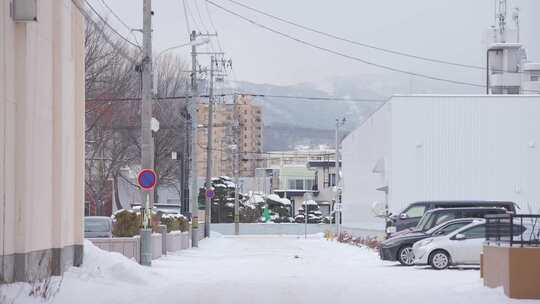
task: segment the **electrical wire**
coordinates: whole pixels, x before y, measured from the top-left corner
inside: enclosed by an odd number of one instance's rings
[[[105,25],[120,38],[129,44],[141,50],[141,46],[132,42],[120,33],[106,21],[106,19],[100,15],[98,11],[86,0],[84,1],[88,6],[98,17],[103,23]],[[79,7],[78,4],[77,7]]]
[[[70,0],[73,4],[79,11],[87,21],[91,23],[94,27],[101,35],[104,40],[121,56],[133,64],[137,65],[138,63],[137,59],[134,58],[128,54],[123,49],[119,48],[117,44],[111,40],[108,34],[104,32],[102,28],[100,26],[88,13],[88,12],[79,5],[76,0]]]
[[[191,34],[191,27],[189,21],[186,4],[185,0],[180,0],[178,1],[182,1],[181,5],[183,8],[184,14],[184,18],[186,23],[186,27],[188,35],[189,38]]]
[[[291,157],[308,156],[312,155],[317,156],[332,156],[336,154],[334,152],[322,153],[317,153],[309,154],[311,153],[301,154],[302,153],[297,154],[290,152],[292,153],[283,153],[279,151],[274,152],[252,151],[240,151],[241,154],[250,154],[261,155],[274,156],[278,155],[284,157]],[[209,149],[212,151],[223,152],[230,152],[230,150],[228,149],[213,148]],[[207,146],[200,143],[197,143],[199,147],[205,150],[207,150]]]
[[[223,97],[239,95],[248,96],[256,98],[263,98],[286,99],[295,99],[301,101],[339,101],[348,102],[371,103],[376,103],[385,102],[387,99],[382,99],[356,98],[330,97],[308,96],[300,96],[278,95],[265,94],[247,93],[243,93],[235,92],[237,93],[232,93],[214,94],[214,97]],[[103,98],[87,99],[86,102],[100,102],[123,101],[139,101],[142,99],[139,97],[127,97],[125,98]],[[155,97],[154,100],[165,100],[188,99],[192,98],[191,94],[186,96]],[[205,98],[209,98],[209,95],[199,95],[196,97]]]
[[[214,32],[215,33],[217,33],[217,29],[214,22],[211,14],[209,8],[208,4],[205,0],[205,5],[206,13],[207,13],[210,25]],[[220,52],[223,52],[223,48],[220,40],[218,35],[217,40],[218,48]]]
[[[308,31],[330,38],[363,47],[368,48],[387,53],[402,56],[419,60],[465,68],[480,70],[486,70],[486,68],[481,66],[460,63],[439,59],[416,55],[413,54],[375,46],[370,44],[364,43],[326,32],[310,27],[298,23],[263,11],[235,0],[225,0],[247,9],[279,21],[302,29]]]
[[[101,4],[121,23],[128,31],[134,39],[137,45],[140,45],[136,36],[133,32],[132,30],[133,28],[131,27],[125,22],[123,20],[105,1],[106,0],[100,0]]]
[[[360,62],[364,64],[387,70],[394,72],[437,81],[480,88],[485,88],[485,85],[481,84],[449,79],[410,71],[396,68],[381,64],[376,63],[338,51],[309,42],[267,26],[224,7],[210,0],[205,0],[206,2],[228,13],[256,26],[288,39],[310,47],[316,49],[335,55],[348,59]]]
[[[189,16],[193,22],[193,29],[197,30],[200,33],[202,28],[196,19],[195,18],[191,9],[191,7],[189,1],[189,0],[184,2],[186,7],[186,11],[188,12]]]

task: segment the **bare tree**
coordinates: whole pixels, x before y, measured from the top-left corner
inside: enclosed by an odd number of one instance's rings
[[[135,161],[137,156],[133,138],[137,139],[136,129],[129,125],[134,122],[133,117],[138,115],[137,101],[130,102],[134,107],[130,105],[126,106],[127,102],[111,101],[102,101],[118,98],[135,97],[139,95],[140,79],[139,74],[132,62],[123,57],[120,53],[136,53],[121,42],[112,46],[109,42],[113,39],[104,37],[109,34],[101,23],[88,22],[85,35],[85,45],[86,49],[85,66],[86,75],[85,84],[87,101],[86,106],[86,128],[85,132],[86,144],[86,172],[85,177],[86,193],[96,204],[97,213],[101,214],[103,205],[112,188],[117,189],[117,180],[121,168]],[[117,207],[121,207],[118,194],[115,190]]]
[[[188,119],[186,98],[169,100],[158,100],[155,104],[154,111],[154,115],[160,122],[160,131],[155,134],[154,139],[154,158],[155,168],[159,178],[158,190],[160,186],[169,186],[174,187],[178,192],[180,198],[182,196],[179,177],[180,167],[180,162],[171,158],[172,151],[181,154],[187,144],[185,128],[187,119]],[[157,91],[158,97],[164,97],[185,96],[188,91],[188,78],[186,72],[186,66],[178,57],[166,56],[155,60],[158,81]],[[155,191],[155,202],[159,201],[158,191]]]
[[[90,199],[96,203],[97,214],[101,214],[104,202],[114,194],[117,209],[123,208],[118,189],[119,179],[130,180],[121,175],[122,168],[140,166],[140,94],[141,80],[138,68],[132,61],[125,58],[125,54],[132,54],[133,59],[138,57],[138,51],[120,42],[111,45],[115,40],[101,23],[88,22],[85,36],[86,56],[85,60],[86,80],[86,192]],[[159,179],[158,187],[167,185],[176,187],[180,184],[178,175],[180,163],[171,159],[171,152],[176,151],[183,151],[186,144],[185,131],[187,115],[185,98],[161,100],[156,98],[153,115],[160,121],[161,129],[154,134],[155,146],[155,166]],[[183,62],[176,57],[166,56],[155,60],[158,88],[157,97],[185,96],[187,88],[187,76]]]

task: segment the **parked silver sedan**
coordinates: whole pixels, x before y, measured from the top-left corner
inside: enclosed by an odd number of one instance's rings
[[[112,237],[112,222],[111,218],[103,216],[86,216],[84,219],[84,226],[85,230],[84,234],[85,238],[108,238]]]

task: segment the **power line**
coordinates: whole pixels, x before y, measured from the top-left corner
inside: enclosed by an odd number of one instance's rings
[[[303,154],[299,153],[300,154],[295,154],[290,152],[286,153],[283,153],[279,151],[272,152],[254,151],[240,151],[241,154],[253,154],[260,155],[275,156],[288,157],[292,158],[294,157],[325,156],[332,156],[336,154],[334,153],[314,153],[310,154],[310,153]],[[213,151],[224,152],[232,152],[228,149],[212,148],[209,150]],[[199,143],[198,142],[198,146],[203,149],[207,151],[208,147]]]
[[[117,14],[115,12],[105,1],[106,0],[100,0],[101,3],[114,17],[125,27],[135,40],[136,44],[138,45],[139,43],[137,39],[136,35],[133,34],[132,29],[126,22],[124,22],[122,18]]]
[[[380,99],[358,98],[332,97],[327,97],[305,96],[277,95],[261,94],[239,93],[239,95],[245,95],[255,97],[271,98],[288,99],[306,100],[313,101],[341,101],[364,102],[383,102],[387,99]]]
[[[448,79],[405,70],[400,69],[389,66],[368,61],[361,58],[346,54],[342,52],[327,48],[301,39],[274,29],[260,23],[224,7],[210,0],[205,0],[210,4],[226,12],[239,18],[256,26],[288,39],[313,48],[345,58],[360,62],[364,64],[387,70],[395,72],[432,80],[467,86],[482,88],[485,88],[485,85],[456,80]]]
[[[328,37],[333,39],[338,40],[363,47],[368,48],[387,53],[411,58],[430,62],[449,65],[466,68],[481,70],[486,70],[486,68],[481,66],[460,63],[416,55],[400,51],[379,47],[353,40],[340,36],[326,32],[294,22],[278,16],[273,15],[234,0],[226,0],[239,6],[271,18],[296,27]]]
[[[337,101],[360,102],[360,103],[369,102],[378,103],[387,101],[384,99],[355,98],[332,97],[332,96],[327,97],[325,96],[320,97],[318,96],[304,96],[282,95],[261,94],[253,93],[242,93],[236,92],[232,93],[214,94],[214,97],[223,97],[239,95],[248,96],[258,98],[291,99],[301,100],[308,101]],[[139,97],[126,97],[124,98],[101,98],[87,99],[86,102],[100,102],[123,101],[139,101],[142,99]],[[154,100],[167,100],[188,99],[192,97],[190,94],[185,96],[155,97]],[[209,95],[198,95],[198,97],[205,98],[209,98]]]
[[[183,2],[182,3],[184,13],[184,17],[186,24],[187,31],[188,33],[188,37],[191,33],[191,27],[190,25],[187,10],[186,3],[185,1],[187,0],[178,0]]]
[[[86,0],[84,2],[87,4],[94,13],[94,14],[98,16],[98,17],[103,23],[105,25],[118,36],[123,40],[129,44],[135,47],[140,50],[141,48],[139,45],[134,43],[128,39],[120,33],[106,21],[106,19],[100,15],[94,7]],[[73,0],[71,1],[74,2]]]
[[[193,22],[193,28],[194,28],[200,32],[202,28],[199,24],[197,20],[195,19],[191,9],[191,7],[188,1],[185,1],[184,4],[186,6],[186,10],[191,18]]]
[[[137,60],[133,58],[122,49],[118,47],[118,45],[110,39],[109,35],[103,31],[102,27],[89,15],[87,11],[80,6],[79,5],[76,0],[71,0],[72,3],[79,11],[85,18],[88,21],[93,25],[96,30],[100,33],[102,37],[112,48],[118,52],[118,54],[130,62],[136,65],[138,64]]]
[[[207,13],[209,20],[209,22],[214,32],[217,33],[217,30],[210,12],[209,7],[207,2],[203,2],[205,3],[206,14]],[[219,36],[215,38],[217,38],[217,42],[218,46],[220,52],[223,52],[223,49],[220,41]]]

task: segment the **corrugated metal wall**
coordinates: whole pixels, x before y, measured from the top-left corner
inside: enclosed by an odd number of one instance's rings
[[[345,225],[372,227],[373,223],[383,224],[371,216],[371,204],[374,199],[381,200],[371,188],[381,179],[380,175],[372,172],[376,159],[386,158],[385,171],[389,187],[389,204],[392,211],[397,212],[411,202],[423,200],[468,200],[472,199],[487,200],[511,200],[517,202],[524,212],[540,212],[540,189],[537,185],[540,180],[540,97],[532,96],[412,96],[408,97],[395,97],[369,120],[350,135],[344,144],[344,203],[354,200],[346,209],[350,214],[344,214]],[[387,135],[387,141],[379,138],[383,134]]]
[[[386,171],[389,165],[390,157],[391,104],[387,103],[369,118],[358,128],[347,136],[342,143],[343,179],[343,221],[347,227],[372,228],[380,228],[384,222],[380,219],[375,218],[370,206],[375,202],[385,204],[385,193],[376,189],[386,185],[388,181]],[[381,167],[382,173],[373,173],[375,167]]]

